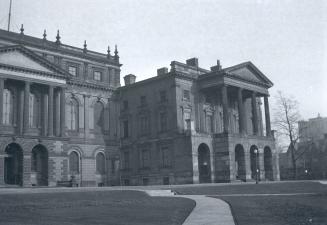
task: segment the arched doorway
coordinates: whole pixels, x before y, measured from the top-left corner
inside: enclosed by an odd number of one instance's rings
[[[251,177],[252,179],[256,179],[257,174],[257,170],[258,170],[258,174],[260,169],[259,160],[259,154],[258,150],[259,151],[257,146],[253,145],[250,148],[250,156],[251,172]],[[259,176],[258,178],[260,179]]]
[[[246,179],[246,175],[245,160],[244,149],[242,145],[238,144],[235,148],[235,163],[236,179],[245,181]]]
[[[202,183],[211,183],[211,175],[210,156],[210,152],[209,147],[205,144],[203,143],[199,145],[198,150],[198,160],[199,178],[199,182]]]
[[[32,163],[31,168],[32,173],[34,172],[36,176],[36,185],[39,186],[47,186],[48,184],[48,152],[46,148],[42,145],[37,145],[33,148],[32,152],[32,156],[31,163]]]
[[[267,145],[264,149],[264,164],[265,174],[265,178],[269,180],[273,180],[273,176],[272,159],[272,154],[271,150]]]
[[[15,143],[11,143],[6,147],[5,152],[8,155],[5,157],[4,164],[4,179],[6,184],[15,185],[23,185],[23,153],[22,149],[19,145]]]

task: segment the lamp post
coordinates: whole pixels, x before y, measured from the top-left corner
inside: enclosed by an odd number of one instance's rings
[[[259,182],[259,178],[258,180],[259,176],[258,178],[259,173],[258,164],[258,153],[259,153],[258,149],[254,149],[255,156],[256,162],[256,184],[260,183]]]

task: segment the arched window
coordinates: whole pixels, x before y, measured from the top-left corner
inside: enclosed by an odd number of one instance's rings
[[[79,174],[80,172],[80,168],[79,155],[76,151],[72,151],[69,156],[69,170],[71,174]]]
[[[97,101],[94,105],[94,130],[98,132],[102,132],[103,131],[104,119],[104,108],[103,104],[99,101]]]
[[[13,123],[13,96],[12,92],[7,89],[4,89],[3,96],[3,124],[6,125],[12,125]]]
[[[69,130],[73,130],[74,131],[78,130],[78,102],[73,98],[72,97],[68,103],[67,102],[66,111],[66,115],[67,119],[66,121],[67,125],[67,129]]]
[[[98,152],[100,153],[97,153],[96,158],[96,172],[97,174],[101,174],[101,175],[105,174],[105,157],[103,153],[102,152]]]

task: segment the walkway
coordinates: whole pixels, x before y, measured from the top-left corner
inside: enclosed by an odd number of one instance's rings
[[[234,225],[234,222],[229,205],[225,202],[219,199],[208,197],[201,195],[180,195],[177,197],[184,197],[192,199],[196,201],[196,205],[192,212],[187,218],[183,224],[184,225]]]

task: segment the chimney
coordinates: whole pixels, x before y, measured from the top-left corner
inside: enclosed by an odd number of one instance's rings
[[[168,73],[168,68],[167,67],[163,67],[158,69],[157,70],[157,75],[160,76]]]
[[[127,86],[135,83],[136,77],[136,76],[132,74],[129,74],[125,76],[124,77],[125,86]]]
[[[211,68],[212,73],[213,72],[217,72],[221,70],[222,70],[221,63],[220,65],[220,60],[217,60],[217,65],[216,65],[212,67]]]
[[[192,58],[187,60],[186,59],[186,64],[190,66],[197,67],[198,67],[198,58]]]

